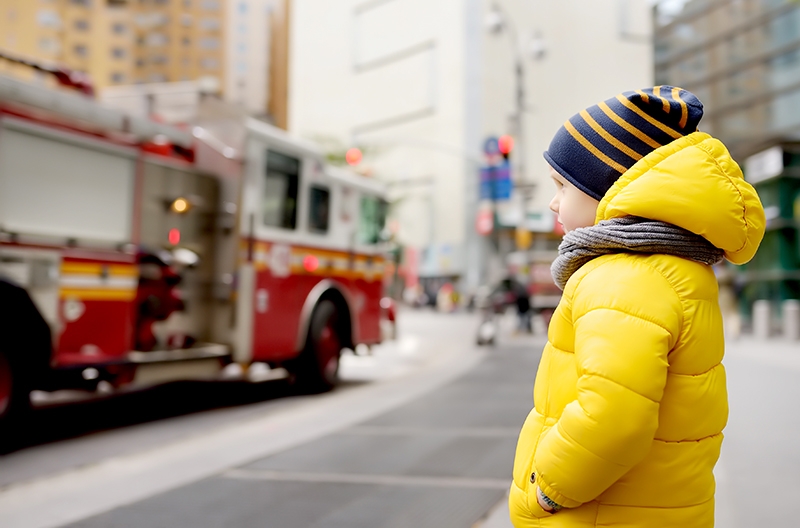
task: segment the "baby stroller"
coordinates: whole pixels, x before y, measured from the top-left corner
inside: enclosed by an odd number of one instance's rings
[[[476,305],[479,309],[481,314],[481,320],[477,331],[476,340],[476,344],[480,346],[488,345],[493,346],[496,342],[496,337],[498,333],[499,326],[498,316],[504,313],[507,306],[513,302],[510,292],[499,290],[495,290],[488,295],[476,300]]]

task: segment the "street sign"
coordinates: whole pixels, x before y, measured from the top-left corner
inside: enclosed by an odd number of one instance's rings
[[[509,163],[505,162],[496,166],[493,165],[481,167],[480,172],[480,198],[486,200],[492,200],[494,201],[510,199],[512,189],[511,172]]]
[[[482,209],[478,211],[476,219],[476,231],[481,235],[488,235],[493,231],[494,225],[493,211],[490,209]]]
[[[489,136],[484,142],[483,147],[483,153],[490,156],[500,154],[499,142],[498,138],[494,136]]]

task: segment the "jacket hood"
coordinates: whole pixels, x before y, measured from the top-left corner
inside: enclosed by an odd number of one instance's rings
[[[679,226],[703,237],[725,253],[725,258],[735,264],[744,264],[754,256],[763,237],[766,223],[763,207],[753,187],[744,180],[742,172],[722,142],[703,132],[694,132],[655,150],[640,160],[621,176],[604,196],[599,205],[595,222],[632,215],[665,222]]]

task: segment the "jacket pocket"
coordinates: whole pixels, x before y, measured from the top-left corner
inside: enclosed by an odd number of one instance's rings
[[[528,509],[532,517],[539,518],[548,517],[556,514],[553,512],[546,512],[539,504],[536,494],[536,489],[537,489],[535,468],[531,468],[531,474],[529,480],[530,483],[526,493]]]
[[[534,409],[532,409],[525,421],[522,427],[517,444],[513,469],[513,479],[516,485],[522,490],[527,491],[534,455],[539,438],[541,434],[544,422],[544,418]]]

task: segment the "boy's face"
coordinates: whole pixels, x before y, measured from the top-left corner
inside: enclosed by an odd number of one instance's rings
[[[575,229],[594,225],[596,213],[599,202],[581,191],[551,167],[550,175],[556,186],[556,192],[549,205],[550,209],[558,215],[558,220],[564,228],[565,232],[569,232]]]

